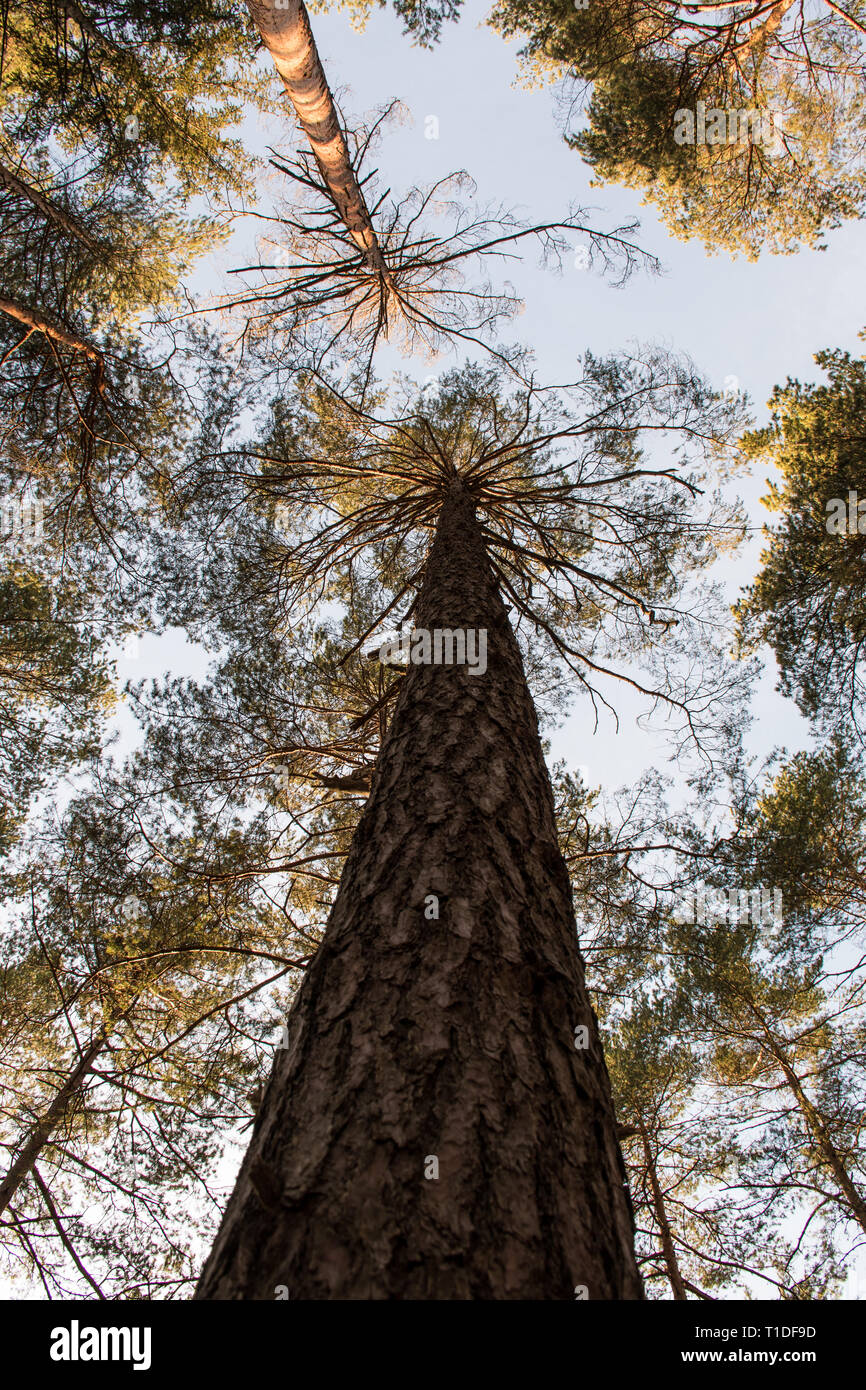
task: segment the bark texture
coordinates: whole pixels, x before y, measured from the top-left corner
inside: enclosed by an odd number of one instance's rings
[[[469,499],[458,485],[444,504],[414,619],[418,628],[487,628],[487,673],[471,675],[466,665],[413,665],[408,669],[323,941],[288,1018],[288,1046],[277,1057],[233,1195],[196,1292],[198,1299],[273,1299],[280,1284],[296,1299],[573,1299],[578,1285],[594,1300],[643,1298],[633,1251],[633,1225],[604,1059],[584,983],[567,870],[558,848],[552,794],[522,664]],[[588,1029],[589,1047],[575,1047],[575,1029]],[[428,917],[431,894],[438,899],[438,919]]]
[[[387,269],[362,192],[352,167],[346,142],[312,33],[307,10],[302,0],[288,0],[285,8],[276,9],[272,0],[265,3],[248,0],[248,8],[279,73],[336,208],[352,238],[376,270],[387,276]]]

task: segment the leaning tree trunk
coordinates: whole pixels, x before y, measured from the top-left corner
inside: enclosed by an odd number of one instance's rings
[[[103,358],[101,353],[93,344],[40,309],[24,305],[18,301],[0,296],[0,311],[33,331],[38,331],[60,345],[74,349],[96,365],[101,383],[103,367]]]
[[[323,179],[336,209],[353,240],[375,270],[387,277],[387,269],[363,194],[352,166],[347,145],[319,56],[303,0],[289,0],[277,10],[271,0],[247,0],[247,6],[275,65],[309,143]]]
[[[469,499],[458,484],[443,508],[415,615],[418,628],[487,629],[489,666],[483,676],[462,665],[410,665],[324,937],[288,1019],[288,1048],[278,1053],[236,1186],[195,1295],[200,1299],[640,1299],[644,1295],[633,1252],[633,1225],[604,1058],[584,982],[567,871],[557,843],[553,798],[520,656]]]
[[[91,1041],[71,1073],[61,1085],[43,1116],[38,1119],[21,1145],[8,1171],[0,1182],[0,1213],[4,1212],[20,1187],[34,1169],[35,1164],[68,1112],[70,1106],[79,1096],[85,1082],[92,1072],[97,1058],[107,1045],[107,1032],[102,1028]]]
[[[825,1120],[809,1099],[793,1065],[784,1049],[764,1021],[764,1029],[769,1039],[770,1051],[780,1067],[799,1108],[818,1153],[831,1172],[854,1218],[866,1233],[866,1204],[849,1173],[843,1159],[834,1143]]]
[[[0,184],[19,197],[27,200],[48,220],[62,231],[76,239],[94,254],[100,254],[100,246],[85,228],[73,217],[6,166],[0,162]]]
[[[668,1278],[675,1301],[687,1301],[687,1294],[677,1258],[672,1231],[668,1217],[663,1193],[657,1171],[656,1160],[645,1125],[641,1123],[639,1132],[641,1136],[647,1172],[651,1189],[654,1211],[659,1231]]]

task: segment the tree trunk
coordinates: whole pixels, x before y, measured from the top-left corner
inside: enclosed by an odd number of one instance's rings
[[[272,0],[247,0],[247,6],[279,73],[339,215],[357,246],[363,251],[372,267],[387,278],[387,269],[362,192],[352,167],[346,142],[320,60],[303,0],[287,0],[287,8],[276,9]]]
[[[665,1206],[664,1197],[658,1177],[655,1160],[645,1126],[641,1124],[640,1131],[653,1201],[654,1211],[659,1230],[668,1277],[675,1301],[687,1301],[686,1289],[678,1263],[672,1233]]]
[[[278,1052],[244,1163],[195,1296],[200,1299],[273,1299],[276,1295],[297,1299],[574,1299],[642,1299],[643,1291],[633,1252],[633,1225],[604,1059],[585,987],[568,877],[557,843],[552,793],[519,652],[484,547],[472,503],[458,483],[444,504],[415,615],[417,627],[487,629],[487,674],[472,674],[466,665],[409,666],[324,937],[289,1016],[286,1050]]]
[[[76,239],[92,252],[99,254],[100,246],[80,224],[55,203],[23,180],[9,168],[0,163],[0,183],[13,193],[28,200],[44,217],[66,233]]]
[[[81,336],[42,311],[4,297],[0,297],[0,311],[26,326],[32,331],[39,331],[57,343],[75,350],[97,365],[98,381],[101,388],[103,369],[103,356],[96,347]]]
[[[114,43],[98,29],[90,18],[74,0],[60,0],[60,7],[64,14],[76,24],[82,32],[98,45],[106,45],[115,51],[119,51]]]
[[[793,1066],[779,1042],[771,1035],[771,1050],[782,1071],[789,1088],[792,1092],[819,1154],[831,1172],[854,1218],[866,1233],[866,1205],[851,1177],[831,1137],[823,1117],[807,1096]]]
[[[772,6],[766,20],[752,31],[742,43],[734,45],[734,50],[737,54],[748,51],[760,44],[764,43],[777,32],[785,16],[794,5],[797,0],[779,0],[776,4]],[[737,20],[733,20],[733,25],[738,28]]]
[[[72,1100],[80,1093],[83,1083],[92,1071],[95,1060],[106,1044],[107,1037],[104,1031],[100,1031],[90,1043],[74,1069],[57,1092],[44,1116],[37,1121],[6,1175],[0,1183],[0,1214],[4,1212],[18,1189],[33,1169],[42,1151],[65,1116]]]
[[[866,1205],[851,1177],[832,1139],[824,1118],[809,1099],[785,1047],[771,1026],[764,1011],[750,998],[747,1006],[760,1026],[765,1041],[758,1040],[768,1054],[779,1067],[793,1096],[819,1154],[831,1172],[855,1219],[866,1233]]]

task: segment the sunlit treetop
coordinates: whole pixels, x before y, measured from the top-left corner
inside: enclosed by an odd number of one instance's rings
[[[863,576],[866,547],[866,509],[860,522],[860,498],[866,499],[866,361],[842,351],[819,352],[814,359],[830,380],[823,386],[790,381],[775,390],[770,405],[774,415],[768,427],[745,435],[743,447],[746,459],[775,466],[781,476],[771,481],[765,504],[780,520],[769,529],[759,574],[737,608],[741,633],[746,643],[769,642],[779,663],[782,691],[794,696],[806,714],[849,728],[862,730],[864,691],[861,647],[866,629]]]
[[[505,601],[516,609],[513,621],[549,645],[549,656],[564,665],[593,696],[621,657],[639,655],[659,680],[625,677],[639,692],[664,699],[694,733],[703,699],[697,687],[738,678],[729,663],[724,673],[714,667],[708,642],[703,677],[693,668],[689,691],[671,675],[663,652],[694,643],[701,622],[699,601],[677,602],[683,575],[701,570],[742,536],[741,518],[707,488],[738,410],[704,386],[687,362],[649,352],[606,359],[586,358],[581,381],[555,390],[516,386],[506,371],[469,366],[447,374],[427,392],[407,383],[388,398],[379,394],[365,408],[310,377],[295,397],[276,402],[272,427],[259,446],[224,451],[222,467],[253,492],[280,501],[288,530],[273,562],[274,579],[287,619],[308,612],[334,582],[357,582],[373,571],[409,611],[443,504],[455,488],[471,498]]]
[[[266,101],[273,79],[254,65],[257,37],[243,7],[207,0],[166,0],[156,5],[130,0],[95,5],[64,0],[39,0],[25,4],[17,1],[4,7],[2,18],[3,88],[2,111],[6,143],[23,151],[52,138],[71,162],[88,150],[89,161],[115,174],[121,169],[127,182],[144,190],[147,182],[173,183],[183,196],[206,194],[219,196],[248,186],[250,163],[239,140],[226,138],[225,130],[240,119],[247,101]]]
[[[403,22],[405,31],[419,46],[431,48],[442,38],[443,26],[459,20],[463,0],[390,0],[394,10]],[[313,13],[330,10],[348,10],[356,26],[363,27],[367,17],[377,8],[387,8],[389,0],[311,0],[308,9]]]
[[[840,7],[828,0],[782,0],[778,3],[685,6],[671,3],[590,3],[581,9],[564,0],[500,0],[490,22],[507,37],[522,37],[527,70],[538,80],[564,80],[565,137],[596,170],[598,183],[616,182],[642,189],[677,237],[700,237],[710,249],[725,249],[754,258],[763,250],[785,252],[820,243],[821,233],[848,218],[862,216],[866,202],[864,155],[866,8],[861,0]],[[698,102],[707,115],[724,112],[717,127],[700,123]],[[691,139],[676,118],[683,111],[695,118]],[[589,125],[579,126],[584,111]]]

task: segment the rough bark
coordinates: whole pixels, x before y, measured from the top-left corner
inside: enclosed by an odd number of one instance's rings
[[[327,789],[353,791],[365,791],[369,789],[371,776],[370,769],[360,768],[347,775],[316,775],[316,782]]]
[[[286,8],[276,9],[271,0],[267,3],[247,0],[247,6],[279,73],[335,206],[351,237],[375,269],[387,277],[387,270],[363,194],[352,167],[346,142],[311,30],[308,13],[302,0],[288,0]]]
[[[487,674],[470,674],[467,666],[409,666],[323,940],[289,1016],[286,1050],[278,1052],[241,1172],[195,1296],[200,1299],[273,1300],[280,1285],[295,1299],[573,1299],[578,1285],[593,1299],[640,1299],[644,1295],[633,1252],[633,1225],[604,1059],[584,982],[567,871],[557,841],[552,793],[521,660],[469,500],[458,487],[444,505],[415,614],[418,628],[487,628]],[[587,1028],[589,1047],[576,1047],[575,1029]],[[431,894],[438,899],[439,919],[428,919]]]

